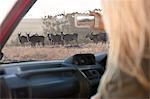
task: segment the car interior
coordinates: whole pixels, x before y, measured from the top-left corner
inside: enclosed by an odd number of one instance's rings
[[[48,61],[41,61],[23,62],[7,64],[2,64],[0,69],[1,95],[0,93],[1,98],[53,98],[89,98],[96,93],[99,83],[100,79],[104,72],[106,63],[107,54],[106,53],[102,53],[98,55],[88,54],[78,54],[70,57],[64,60]]]
[[[0,65],[0,97],[1,99],[5,98],[9,99],[32,98],[79,98],[77,99],[89,98],[95,94],[96,94],[99,83],[102,76],[105,70],[106,63],[107,59],[107,52],[104,51],[97,54],[89,53],[81,53],[70,56],[64,59],[59,60],[55,60],[43,61],[45,60],[39,61],[35,60],[27,61],[16,61],[9,63],[5,63],[1,62]],[[5,45],[7,41],[23,17],[29,10],[34,4],[37,0],[18,0],[6,17],[0,27],[1,28],[0,41],[0,53],[1,51],[0,58],[2,59],[4,53],[2,53],[2,49]]]

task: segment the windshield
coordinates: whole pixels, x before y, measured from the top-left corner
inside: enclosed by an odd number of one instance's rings
[[[10,62],[17,61],[39,60],[57,60],[66,58],[71,56],[75,54],[86,53],[91,53],[95,54],[103,51],[107,51],[108,45],[105,39],[107,34],[103,31],[95,30],[93,30],[89,28],[79,28],[75,27],[75,15],[79,13],[81,14],[88,13],[95,10],[96,9],[101,9],[99,0],[92,0],[88,1],[86,0],[38,0],[35,4],[29,11],[19,24],[13,33],[5,46],[2,51],[4,54],[3,61],[12,61]],[[7,3],[4,3],[9,10],[10,10],[9,1],[11,0],[5,0],[0,2],[2,6],[3,2],[7,1]],[[3,12],[7,13],[9,12],[5,10]],[[12,0],[14,4],[16,0]],[[0,13],[0,15],[4,15],[4,13]]]

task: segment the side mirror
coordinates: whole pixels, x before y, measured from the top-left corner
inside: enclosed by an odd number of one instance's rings
[[[86,14],[79,14],[75,15],[75,27],[80,28],[88,28],[95,29],[99,29],[99,28],[101,24],[100,23],[101,19],[100,18],[102,17],[98,17],[94,15]]]

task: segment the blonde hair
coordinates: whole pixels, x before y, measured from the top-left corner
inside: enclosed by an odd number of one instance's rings
[[[102,4],[103,4],[103,17],[105,25],[106,30],[109,34],[110,42],[110,46],[108,60],[107,66],[115,66],[120,68],[120,70],[125,72],[131,76],[135,77],[141,84],[146,89],[150,88],[149,86],[149,82],[144,73],[142,67],[142,60],[146,58],[150,61],[150,12],[149,14],[150,6],[150,0],[103,0]]]

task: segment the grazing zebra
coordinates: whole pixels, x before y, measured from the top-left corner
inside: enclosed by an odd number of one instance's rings
[[[31,44],[31,46],[34,46],[32,47],[36,46],[36,44],[40,45],[41,43],[44,47],[45,44],[44,41],[45,37],[44,36],[40,36],[36,34],[36,35],[29,36],[31,35],[29,34],[27,34],[27,37]]]
[[[97,44],[99,42],[106,43],[107,41],[107,34],[105,33],[93,34],[93,32],[88,34],[87,33],[86,38],[88,38],[93,41],[93,42]]]
[[[28,40],[26,36],[21,36],[21,33],[18,33],[18,37],[20,43],[22,43],[20,44],[24,46],[25,43],[28,43]]]
[[[61,35],[55,34],[57,35],[52,34],[48,34],[48,37],[51,42],[53,45],[58,44],[62,44]]]
[[[51,37],[50,34],[47,34],[48,40],[52,43]]]
[[[103,32],[101,33],[99,33],[101,40],[102,43],[106,43],[108,40],[108,38],[107,33]]]
[[[63,34],[63,32],[61,32],[61,38],[64,44],[67,44],[72,41],[76,41],[77,45],[78,43],[78,34],[77,33],[71,34]]]

